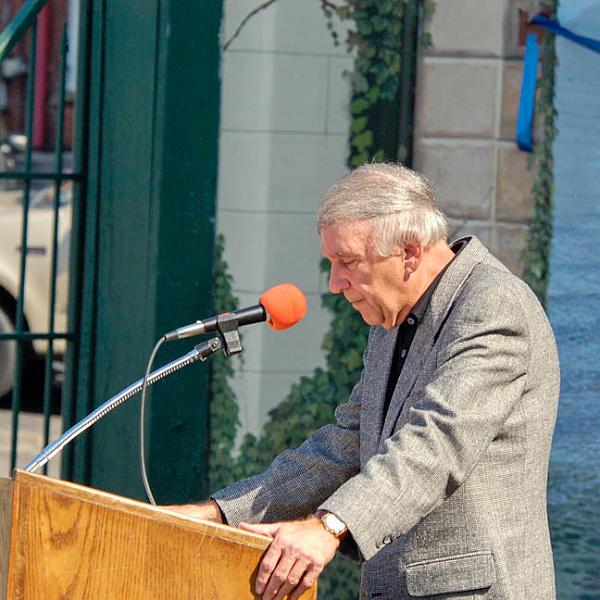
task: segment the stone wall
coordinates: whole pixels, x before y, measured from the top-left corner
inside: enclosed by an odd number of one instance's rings
[[[281,282],[294,282],[307,294],[308,312],[303,322],[288,331],[274,332],[263,326],[244,328],[245,361],[234,381],[243,432],[258,433],[270,410],[284,399],[292,384],[325,363],[321,344],[331,316],[321,305],[321,295],[328,287],[319,269],[320,255],[314,216],[323,193],[345,173],[349,124],[349,83],[343,72],[352,69],[352,58],[348,56],[343,45],[335,46],[318,2],[313,0],[277,2],[251,19],[223,56],[217,230],[227,238],[225,256],[234,278],[234,291],[242,306],[255,304],[262,291]],[[223,42],[228,41],[240,23],[259,3],[254,0],[226,0],[224,6]]]
[[[520,259],[531,210],[530,193],[536,170],[528,168],[528,155],[517,148],[514,140],[523,62],[523,47],[519,45],[519,9],[529,11],[530,18],[540,10],[540,2],[524,0],[438,0],[432,21],[425,26],[431,32],[433,46],[422,52],[418,60],[415,130],[414,167],[428,176],[438,191],[441,206],[451,219],[454,237],[473,232],[515,273],[522,274],[523,266]]]

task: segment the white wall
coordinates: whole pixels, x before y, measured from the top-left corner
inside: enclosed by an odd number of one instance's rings
[[[326,27],[325,18],[316,0],[281,0],[253,17],[224,54],[222,72],[222,100],[217,222],[217,230],[226,236],[226,258],[234,278],[234,291],[242,305],[254,304],[262,291],[278,283],[288,281],[295,283],[307,294],[309,309],[303,322],[287,332],[273,332],[263,325],[244,329],[244,366],[234,383],[239,405],[243,431],[259,433],[270,409],[284,399],[292,383],[325,363],[320,344],[329,323],[329,315],[321,306],[320,296],[326,289],[326,282],[319,270],[319,240],[315,230],[315,213],[322,195],[346,170],[347,142],[349,122],[349,84],[343,73],[353,66],[342,45],[336,48]],[[259,0],[225,0],[222,42],[229,39],[243,18],[259,4]]]

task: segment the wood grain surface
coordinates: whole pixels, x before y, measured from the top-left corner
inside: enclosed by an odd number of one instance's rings
[[[11,499],[12,479],[0,478],[0,600],[6,600],[6,594],[8,574],[8,563],[11,516],[12,512],[11,505]]]
[[[269,542],[267,538],[224,526],[196,520],[139,502],[81,486],[17,471],[13,491],[13,520],[8,588],[8,600],[113,600],[240,600],[256,598],[252,590],[258,564]],[[302,595],[303,600],[316,599],[316,588]]]

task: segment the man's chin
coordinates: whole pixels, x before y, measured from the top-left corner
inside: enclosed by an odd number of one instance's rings
[[[354,309],[358,312],[365,323],[370,326],[373,326],[382,324],[381,319],[376,317],[375,315],[371,314],[367,311],[361,310],[354,302],[352,305]]]

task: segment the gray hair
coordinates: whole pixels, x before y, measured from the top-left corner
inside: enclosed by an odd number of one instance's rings
[[[439,241],[446,240],[448,233],[447,219],[438,208],[433,189],[423,176],[402,165],[393,163],[372,163],[363,165],[345,176],[328,191],[323,199],[317,214],[317,227],[320,234],[324,227],[340,221],[371,220],[373,225],[373,237],[372,242],[377,252],[382,256],[390,256],[400,246],[417,243],[429,248]]]

